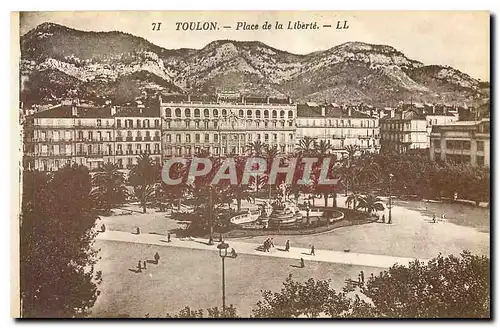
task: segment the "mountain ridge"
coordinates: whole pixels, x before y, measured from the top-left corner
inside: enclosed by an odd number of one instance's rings
[[[489,86],[449,66],[427,65],[407,57],[404,53],[389,45],[380,45],[354,41],[346,42],[328,49],[307,54],[295,54],[272,47],[260,41],[214,40],[200,49],[185,48],[169,49],[158,46],[143,38],[119,31],[102,32],[82,31],[57,24],[45,22],[21,36],[21,57],[20,70],[23,81],[32,81],[21,86],[21,99],[27,103],[52,102],[68,96],[88,97],[99,99],[109,98],[114,101],[129,101],[138,94],[169,93],[212,93],[222,88],[236,90],[244,94],[279,96],[289,96],[296,100],[333,101],[339,103],[368,102],[381,106],[392,105],[411,99],[424,102],[443,102],[472,103],[489,96]],[[54,92],[47,92],[41,97],[36,82],[45,80],[38,75],[46,70],[62,83],[54,82],[57,87]],[[129,98],[119,95],[118,85],[124,86],[121,90],[133,91]]]

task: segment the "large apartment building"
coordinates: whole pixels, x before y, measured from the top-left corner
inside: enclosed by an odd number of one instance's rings
[[[67,164],[75,163],[85,165],[91,169],[95,169],[106,163],[115,163],[124,168],[135,163],[137,155],[141,153],[148,153],[156,160],[161,160],[161,142],[160,138],[161,122],[159,115],[159,109],[139,107],[135,108],[122,108],[118,113],[116,107],[97,107],[81,106],[77,103],[70,105],[61,105],[26,117],[24,128],[24,168],[46,171],[56,170]]]
[[[433,125],[430,137],[431,141],[430,146],[430,156],[432,160],[444,160],[460,163],[466,163],[475,166],[490,166],[490,121],[488,117],[479,121],[460,121],[444,125]]]
[[[297,140],[306,137],[316,138],[318,140],[330,141],[335,153],[340,153],[344,152],[345,147],[351,145],[359,146],[361,151],[378,152],[380,147],[379,138],[379,119],[374,116],[361,112],[351,107],[341,106],[333,103],[327,104],[318,104],[313,102],[297,105]]]
[[[175,156],[188,156],[203,151],[213,155],[241,154],[246,152],[248,144],[255,141],[260,141],[265,144],[276,145],[283,154],[293,152],[296,143],[295,134],[296,105],[291,103],[289,99],[245,97],[236,94],[229,97],[220,97],[213,99],[200,97],[182,96],[176,96],[160,98],[160,104],[161,116],[163,121],[162,126],[163,151],[164,157]]]
[[[424,149],[429,148],[429,141],[427,127],[427,121],[425,116],[412,110],[405,110],[397,113],[392,112],[392,114],[381,119],[380,120],[381,148],[382,151],[394,151],[402,153],[412,149]]]

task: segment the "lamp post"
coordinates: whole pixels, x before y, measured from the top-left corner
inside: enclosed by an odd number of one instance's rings
[[[394,175],[391,172],[389,175],[389,209],[389,213],[388,222],[386,223],[391,224],[392,222],[392,200],[391,191],[392,183],[392,179]]]
[[[219,256],[221,257],[222,261],[222,306],[223,314],[225,311],[225,259],[228,255],[227,250],[229,246],[227,243],[223,242],[216,247],[219,249]]]

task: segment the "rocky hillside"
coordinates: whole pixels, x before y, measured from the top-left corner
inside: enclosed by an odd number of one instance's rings
[[[52,23],[44,23],[21,37],[21,98],[28,103],[54,102],[64,97],[77,96],[100,100],[111,99],[117,102],[126,102],[144,93],[210,93],[220,89],[231,89],[253,95],[289,96],[297,100],[333,101],[339,103],[367,102],[377,105],[391,105],[407,100],[431,102],[470,103],[484,97],[484,84],[453,68],[424,64],[408,58],[401,52],[390,46],[351,42],[306,55],[296,55],[270,47],[261,42],[244,42],[228,40],[215,41],[200,49],[183,49],[169,50],[155,45],[142,38],[120,32],[83,32]]]

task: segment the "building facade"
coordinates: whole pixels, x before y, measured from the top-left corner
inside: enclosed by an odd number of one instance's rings
[[[150,108],[126,108],[117,113],[116,107],[91,107],[74,104],[58,106],[26,117],[24,128],[24,168],[45,171],[54,171],[65,165],[74,163],[87,166],[90,170],[99,168],[105,163],[114,163],[123,169],[136,163],[137,155],[144,153],[150,154],[154,160],[161,160],[161,142],[160,138],[161,122],[158,109]]]
[[[458,163],[465,163],[474,166],[490,166],[490,120],[487,118],[480,121],[460,121],[445,125],[437,125],[433,126],[430,138],[430,156],[432,160],[452,161]]]
[[[381,151],[395,151],[400,153],[405,152],[411,149],[425,149],[429,148],[429,141],[426,117],[411,110],[408,110],[397,113],[392,112],[392,115],[385,117],[380,120],[381,146]]]
[[[378,152],[380,147],[380,142],[379,119],[351,108],[341,107],[335,104],[320,105],[311,102],[297,106],[297,140],[308,136],[320,140],[329,141],[332,146],[334,153],[343,153],[346,146],[359,146],[360,150],[370,152]]]
[[[241,154],[247,152],[247,144],[258,140],[265,144],[276,145],[281,153],[289,153],[294,151],[296,141],[295,132],[296,106],[287,99],[257,98],[239,97],[235,99],[218,99],[214,101],[189,97],[179,98],[178,96],[174,98],[163,97],[160,101],[162,124],[163,154],[165,158],[172,156],[190,156],[201,151],[217,156],[224,156],[230,154]]]

